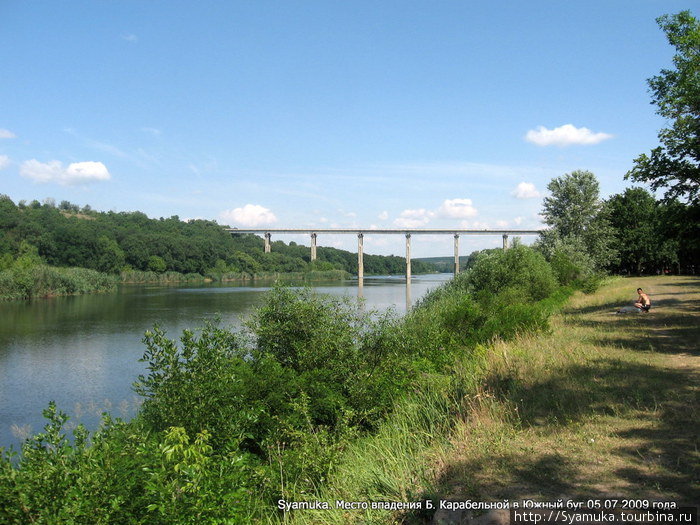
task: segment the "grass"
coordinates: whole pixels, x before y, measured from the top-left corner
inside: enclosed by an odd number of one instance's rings
[[[697,505],[700,500],[700,321],[700,279],[687,276],[612,280],[594,295],[574,294],[561,313],[553,317],[549,333],[519,337],[511,342],[494,342],[485,351],[480,365],[461,368],[457,362],[451,393],[415,397],[375,435],[352,444],[324,487],[306,499],[358,501],[413,501],[447,499],[485,501],[519,500],[531,497],[543,501],[563,499],[641,498]],[[424,523],[430,521],[455,524],[466,517],[458,512],[334,511],[298,511],[285,515],[285,523]],[[640,285],[652,296],[653,308],[649,314],[613,315],[615,309],[632,302]]]
[[[491,501],[532,497],[544,500],[601,498],[613,496],[668,500],[697,505],[700,500],[700,454],[698,450],[700,431],[700,310],[700,279],[684,277],[615,280],[593,296],[574,296],[563,313],[554,320],[551,334],[522,338],[507,344],[496,343],[490,355],[484,382],[470,411],[455,430],[436,483],[442,497]],[[654,305],[650,314],[612,315],[613,310],[631,301],[638,285],[650,291]]]
[[[110,292],[116,288],[116,279],[111,275],[93,270],[82,268],[70,268],[56,267],[40,264],[24,268],[16,268],[0,271],[0,300],[8,300],[42,298],[60,295],[75,295],[91,293]]]

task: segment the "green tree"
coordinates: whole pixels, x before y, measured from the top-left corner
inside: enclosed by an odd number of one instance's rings
[[[17,258],[14,263],[14,267],[20,269],[29,269],[44,263],[43,259],[39,256],[37,248],[26,241],[22,241],[19,248],[19,253]]]
[[[661,145],[651,151],[650,155],[642,154],[635,161],[635,165],[625,176],[637,181],[650,183],[652,189],[666,188],[665,195],[666,200],[682,197],[697,205],[700,198],[700,22],[686,10],[674,15],[665,15],[658,18],[657,22],[666,35],[669,42],[676,50],[673,60],[674,69],[663,69],[659,74],[647,80],[653,104],[657,106],[657,113],[669,121],[670,127],[662,129],[658,135]]]
[[[547,187],[551,194],[544,199],[542,215],[550,229],[543,233],[538,244],[549,260],[557,247],[563,244],[570,245],[571,250],[583,252],[592,262],[596,271],[608,267],[616,258],[613,231],[602,212],[602,203],[599,197],[599,184],[594,174],[588,171],[578,170],[552,180]]]
[[[644,270],[649,271],[656,266],[663,242],[659,235],[657,213],[657,203],[653,196],[646,190],[642,188],[627,188],[624,193],[614,195],[607,200],[605,206],[606,213],[612,226],[615,230],[620,258],[619,269],[632,273],[641,274]]]
[[[673,253],[662,252],[659,257],[664,268],[674,268],[679,273],[683,272],[696,273],[700,265],[700,206],[685,204],[676,200],[659,203],[658,208],[658,225],[659,235],[664,241],[663,247],[675,248]]]
[[[151,255],[148,260],[148,269],[154,272],[158,273],[162,273],[166,271],[167,267],[166,263],[162,257],[155,255]]]
[[[103,272],[112,273],[117,273],[125,266],[125,256],[124,252],[115,241],[104,236],[101,236],[97,242],[97,262],[96,269]]]

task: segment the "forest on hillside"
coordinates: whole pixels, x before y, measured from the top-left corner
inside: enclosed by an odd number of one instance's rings
[[[214,221],[202,220],[183,221],[177,216],[153,219],[141,212],[100,212],[65,201],[56,204],[53,200],[14,203],[8,196],[0,195],[0,270],[10,267],[16,258],[27,253],[36,254],[42,262],[51,266],[85,268],[113,274],[131,270],[205,275],[226,273],[254,275],[263,272],[296,272],[342,270],[353,274],[357,273],[357,255],[348,251],[318,246],[316,261],[310,262],[310,248],[295,243],[273,242],[271,253],[263,253],[263,238],[250,234],[230,234]],[[364,254],[364,270],[366,274],[401,274],[405,272],[405,257]],[[414,261],[411,269],[416,273],[427,273],[435,270],[430,264]]]

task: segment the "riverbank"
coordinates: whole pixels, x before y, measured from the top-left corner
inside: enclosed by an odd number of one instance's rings
[[[575,296],[555,320],[551,334],[523,337],[514,342],[496,344],[489,354],[483,384],[470,403],[470,408],[451,436],[450,445],[430,464],[434,475],[431,492],[442,498],[493,501],[533,498],[541,501],[627,498],[695,505],[700,501],[700,459],[697,453],[700,443],[700,342],[700,279],[693,277],[649,277],[616,280],[592,296]],[[639,285],[652,296],[653,306],[650,314],[613,315],[614,309],[629,303]],[[458,517],[445,512],[442,516],[453,521]]]
[[[261,272],[252,274],[244,273],[209,274],[205,276],[194,273],[183,274],[178,272],[124,271],[118,276],[83,268],[64,268],[40,264],[25,268],[12,268],[0,272],[0,300],[15,300],[45,298],[59,296],[114,292],[118,284],[179,284],[221,282],[294,282],[340,281],[352,278],[350,274],[342,270],[311,271],[305,272]]]
[[[54,522],[70,516],[74,523],[167,523],[212,522],[249,523],[292,519],[279,510],[279,501],[306,501],[344,471],[351,450],[358,450],[377,439],[391,445],[394,436],[405,441],[406,447],[385,448],[378,461],[387,466],[408,447],[418,448],[442,432],[441,423],[455,421],[449,417],[484,358],[484,347],[491,339],[547,329],[547,319],[572,291],[558,284],[551,268],[540,254],[524,246],[485,255],[473,269],[427,295],[406,317],[368,311],[354,300],[315,296],[307,289],[276,288],[270,292],[241,332],[209,324],[201,331],[184,330],[178,344],[158,327],[146,334],[143,359],[146,370],[136,381],[135,389],[145,400],[137,416],[125,424],[106,415],[101,428],[89,437],[79,426],[72,443],[65,434],[66,419],[53,404],[44,412],[48,425],[24,444],[19,462],[0,461],[0,508],[7,523],[23,523],[31,516]],[[371,490],[384,491],[386,475],[369,480]]]
[[[551,321],[551,332],[521,334],[511,342],[498,341],[483,350],[477,366],[471,360],[455,363],[455,377],[461,378],[454,396],[417,397],[375,435],[350,447],[324,489],[312,497],[324,501],[422,502],[420,510],[341,510],[291,513],[292,523],[415,523],[458,524],[478,516],[474,511],[438,509],[438,500],[488,502],[534,500],[543,501],[629,498],[692,505],[700,501],[700,465],[697,454],[700,432],[700,311],[700,279],[688,277],[614,279],[592,296],[577,293]],[[630,302],[638,285],[650,293],[655,305],[649,314],[614,315],[612,311]],[[490,513],[485,519],[508,524],[508,511]],[[434,509],[425,509],[426,498],[436,502]]]
[[[102,293],[111,292],[116,289],[117,280],[115,276],[83,268],[62,268],[43,265],[36,265],[28,267],[16,267],[0,272],[0,300],[9,300],[43,298],[62,295],[77,295],[91,293]]]
[[[351,274],[343,270],[312,270],[304,272],[262,272],[250,273],[244,272],[208,273],[204,275],[193,273],[184,274],[170,271],[160,273],[149,271],[128,270],[120,273],[119,280],[122,284],[159,284],[182,283],[213,282],[223,282],[272,281],[305,281],[309,282],[343,280],[352,278]]]

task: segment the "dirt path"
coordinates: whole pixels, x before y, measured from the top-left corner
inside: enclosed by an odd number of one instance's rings
[[[491,501],[533,499],[544,501],[563,499],[639,498],[700,505],[700,279],[685,276],[618,280],[593,296],[574,297],[565,313],[553,322],[553,333],[496,346],[492,357],[487,385],[473,401],[468,419],[458,426],[451,455],[438,459],[438,497],[459,500]],[[654,307],[649,314],[611,315],[614,310],[636,298],[635,287],[641,286],[651,295]],[[437,523],[457,523],[465,521],[465,513],[438,512],[432,520]]]

